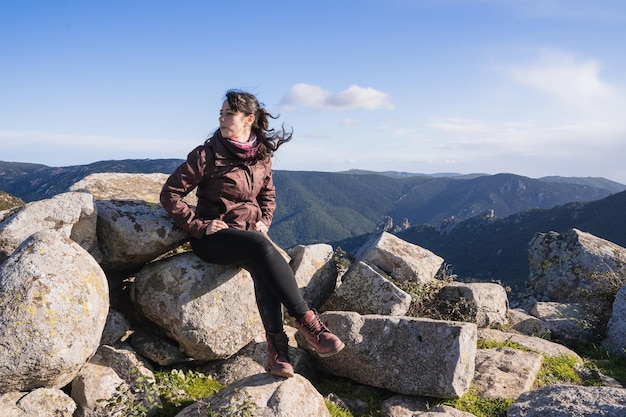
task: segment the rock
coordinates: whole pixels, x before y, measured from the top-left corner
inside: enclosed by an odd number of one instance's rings
[[[114,370],[107,366],[99,365],[87,362],[81,369],[76,378],[72,381],[71,388],[71,396],[78,405],[78,409],[75,417],[90,417],[111,416],[122,417],[122,412],[115,413],[108,409],[108,401],[114,398],[117,392],[119,387],[128,387],[124,380],[120,378]]]
[[[581,304],[573,304],[550,302],[537,302],[531,311],[531,314],[544,322],[550,330],[551,338],[559,341],[566,346],[573,347],[577,347],[583,344],[589,344],[593,341],[594,335],[590,327],[591,319]]]
[[[0,414],[4,417],[23,417],[44,416],[67,417],[73,417],[77,406],[73,400],[61,390],[52,388],[38,388],[28,392],[16,392],[0,395]]]
[[[529,258],[530,274],[527,283],[527,287],[536,293],[541,301],[549,301],[569,303],[596,304],[600,302],[604,303],[608,297],[612,300],[618,289],[626,283],[626,271],[623,266],[626,258],[626,249],[613,243],[576,229],[571,229],[568,233],[560,234],[555,232],[545,233],[537,233],[529,246]],[[622,283],[616,287],[616,282]]]
[[[315,359],[321,370],[334,375],[349,378],[360,383],[389,390],[401,394],[431,396],[441,398],[453,398],[462,396],[468,389],[474,374],[476,347],[476,324],[403,317],[394,317],[379,315],[362,315],[352,312],[326,312],[320,316],[327,325],[346,345],[342,351],[332,357]],[[307,347],[303,336],[299,332],[296,337],[300,345]]]
[[[112,345],[121,340],[127,333],[130,329],[131,325],[124,315],[117,311],[110,308],[109,309],[106,322],[100,343],[100,345]]]
[[[316,244],[314,245],[298,245],[288,252],[291,258],[290,265],[293,271],[304,298],[311,308],[317,309],[326,301],[336,288],[338,279],[338,272],[333,259],[334,251],[331,245],[325,244]]]
[[[626,390],[620,388],[589,386],[552,385],[544,387],[522,394],[515,403],[511,405],[507,411],[507,417],[570,417],[574,416],[595,417],[626,417]]]
[[[417,397],[397,395],[385,400],[381,405],[381,409],[382,417],[475,417],[475,415],[470,413],[458,410],[448,406],[433,406],[428,400]]]
[[[20,209],[0,223],[0,262],[5,261],[23,241],[36,232],[50,230],[56,230],[75,241],[94,256],[98,261],[103,258],[99,250],[95,232],[96,228],[97,212],[92,194],[85,192],[70,192],[57,195],[50,199],[32,202]]]
[[[153,372],[137,354],[128,348],[117,349],[110,346],[103,345],[81,370],[77,378],[72,382],[71,395],[79,406],[79,417],[111,416],[124,417],[128,415],[126,407],[128,402],[133,405],[142,402],[146,409],[157,408],[151,403],[153,398],[147,398],[151,393],[150,386],[155,380]],[[118,394],[121,401],[116,401]]]
[[[169,175],[162,173],[94,173],[87,176],[70,187],[70,190],[81,190],[85,189],[91,192],[96,200],[132,200],[143,201],[149,203],[159,203],[159,198],[161,190]],[[197,199],[194,193],[190,193],[183,199],[189,204],[194,206],[197,205]]]
[[[543,357],[538,354],[505,347],[492,349],[478,349],[476,356],[476,367],[473,383],[484,398],[516,398],[524,392],[531,389],[542,365]]]
[[[258,334],[264,332],[257,308],[252,279],[247,271],[235,266],[222,266],[206,263],[192,253],[183,253],[147,265],[137,274],[132,291],[133,302],[141,313],[165,331],[168,336],[179,343],[187,356],[200,360],[224,359],[232,355],[249,343]]]
[[[102,267],[106,270],[123,271],[137,271],[148,262],[155,259],[181,244],[188,239],[188,235],[173,224],[170,218],[163,208],[159,204],[134,201],[108,200],[96,201],[96,206],[98,210],[98,237],[103,255]]]
[[[467,317],[464,321],[471,321],[477,324],[479,328],[489,327],[507,324],[508,298],[505,290],[501,285],[493,283],[463,283],[451,282],[440,290],[438,297],[442,300],[448,301],[457,306],[464,312]]]
[[[529,314],[524,310],[520,309],[509,309],[507,313],[507,317],[512,329],[520,333],[530,336],[534,336],[549,340],[550,340],[550,329],[545,322]]]
[[[475,415],[467,412],[461,411],[449,406],[444,405],[442,406],[437,406],[432,408],[425,412],[417,414],[418,417],[475,417]]]
[[[351,266],[343,276],[341,284],[329,298],[322,308],[323,311],[332,310],[353,311],[363,315],[370,314],[378,314],[396,316],[402,316],[408,312],[411,302],[411,296],[399,288],[372,268],[363,262],[359,262]]]
[[[365,245],[360,248],[355,255],[356,261],[362,261],[375,268],[379,269],[397,281],[411,281],[421,283],[427,283],[433,280],[443,263],[442,258],[423,248],[405,241],[387,232],[379,234],[373,234]]]
[[[603,348],[607,350],[610,354],[617,356],[626,356],[626,285],[620,289],[613,304],[612,314],[607,329],[606,339],[603,342]]]
[[[68,384],[77,374],[80,368],[96,351],[104,329],[109,305],[107,280],[101,268],[87,251],[59,231],[44,231],[36,233],[26,240],[0,267],[0,361],[0,392],[28,390],[41,387],[50,388],[60,388]]]
[[[537,337],[528,336],[494,329],[478,329],[478,339],[482,341],[501,342],[509,342],[520,346],[530,351],[538,353],[544,356],[552,357],[567,356],[575,358],[578,364],[582,365],[583,361],[577,353],[560,344]]]
[[[322,396],[306,379],[297,374],[292,378],[280,378],[267,373],[262,373],[245,378],[225,388],[207,399],[191,405],[178,413],[175,417],[189,417],[207,414],[212,411],[230,415],[236,411],[241,415],[246,412],[255,417],[303,417],[331,417]]]
[[[170,366],[178,363],[182,363],[186,361],[187,357],[180,349],[178,343],[149,331],[140,329],[136,331],[130,336],[129,341],[131,345],[140,355],[161,366]]]
[[[202,371],[207,374],[215,375],[218,380],[225,385],[229,385],[237,381],[257,374],[266,372],[265,367],[267,360],[267,344],[263,336],[258,336],[249,344],[232,356],[227,359],[220,361],[211,361],[202,367]],[[294,337],[295,329],[287,325],[285,330],[290,339],[289,349],[289,354],[291,363],[297,373],[303,376],[311,375],[315,374],[314,365],[308,353],[297,347]]]

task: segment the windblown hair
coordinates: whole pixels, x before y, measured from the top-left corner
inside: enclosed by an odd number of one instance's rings
[[[269,119],[276,119],[280,116],[274,116],[266,111],[263,103],[260,103],[254,95],[244,91],[238,90],[228,90],[226,94],[226,99],[231,109],[237,112],[241,112],[247,115],[253,114],[255,118],[252,128],[252,132],[261,144],[256,159],[258,161],[263,161],[271,158],[274,152],[283,144],[292,139],[293,131],[287,131],[283,124],[279,132],[269,126]]]

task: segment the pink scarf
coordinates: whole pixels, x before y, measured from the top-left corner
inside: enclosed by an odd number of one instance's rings
[[[252,134],[248,142],[240,142],[225,138],[224,139],[218,130],[216,135],[225,147],[236,157],[242,160],[247,161],[251,161],[256,157],[258,150],[260,146],[260,142],[256,140],[256,135]]]

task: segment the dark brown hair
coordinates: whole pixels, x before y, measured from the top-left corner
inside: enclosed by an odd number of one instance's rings
[[[252,126],[252,131],[261,144],[256,159],[258,161],[263,161],[269,159],[280,146],[292,139],[293,131],[286,131],[284,125],[281,126],[281,130],[277,131],[269,127],[269,119],[276,119],[280,116],[274,116],[266,111],[262,102],[261,104],[253,94],[239,90],[228,90],[225,97],[228,102],[230,108],[234,111],[244,113],[246,116],[251,114],[256,117]]]

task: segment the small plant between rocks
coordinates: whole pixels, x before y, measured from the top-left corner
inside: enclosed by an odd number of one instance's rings
[[[469,390],[461,397],[457,399],[445,400],[438,403],[437,405],[446,405],[454,408],[458,410],[474,414],[477,417],[506,417],[507,408],[515,401],[512,399],[503,399],[505,398],[491,399],[483,398],[475,387],[471,386]]]
[[[115,415],[133,417],[145,417],[151,414],[151,410],[156,410],[155,417],[173,417],[184,408],[214,394],[223,388],[222,384],[212,377],[199,372],[189,370],[185,372],[177,369],[155,372],[155,380],[142,375],[134,368],[130,373],[134,376],[132,385],[122,384],[118,386],[116,394],[108,400],[99,400],[106,402],[105,409],[110,415]]]

